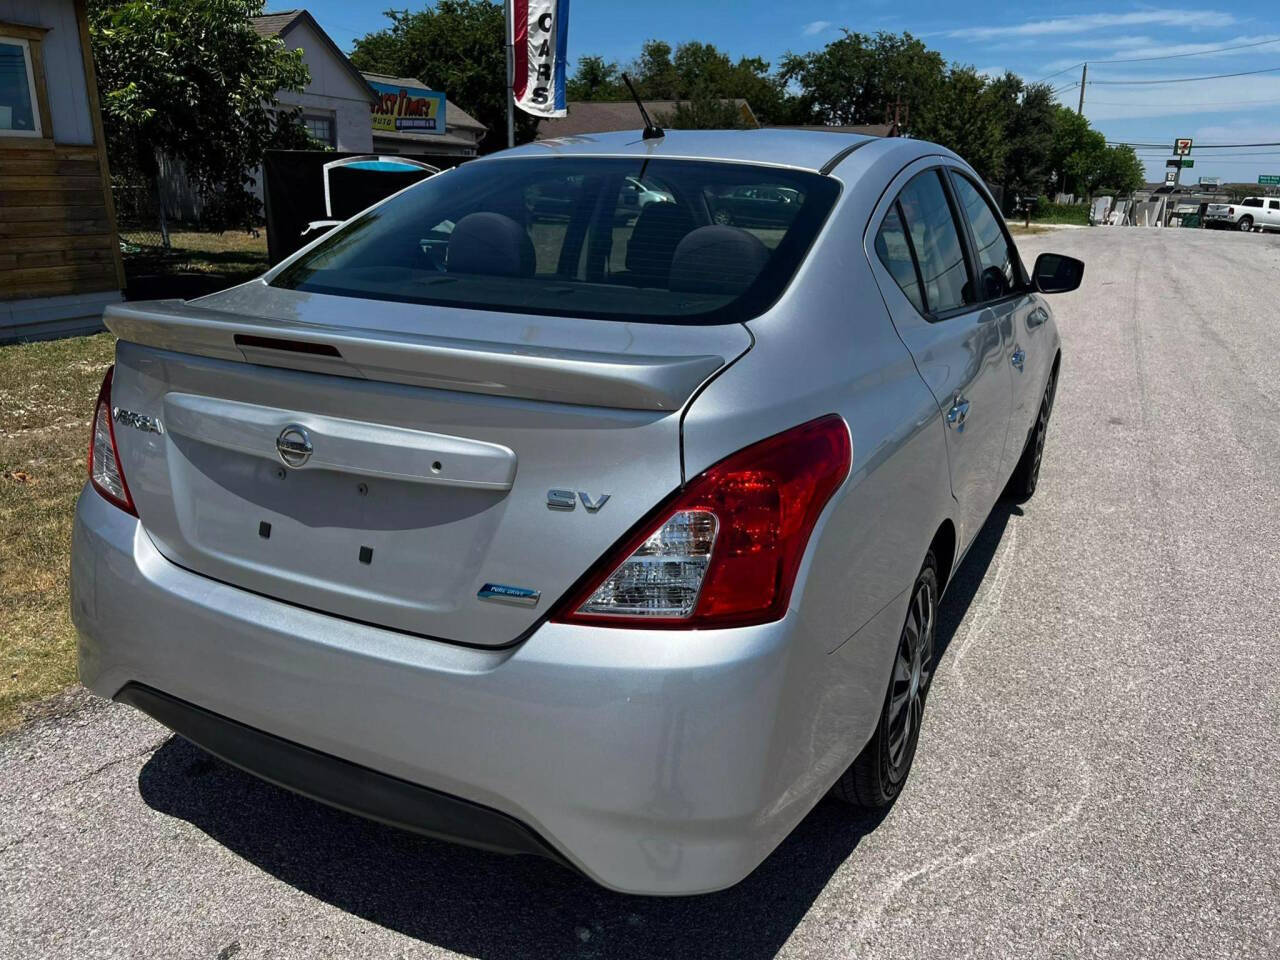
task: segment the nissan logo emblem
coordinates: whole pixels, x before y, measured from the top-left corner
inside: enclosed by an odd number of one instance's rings
[[[307,431],[301,425],[291,424],[283,429],[276,441],[276,448],[281,461],[286,465],[292,467],[300,467],[308,461],[313,452],[313,446]]]

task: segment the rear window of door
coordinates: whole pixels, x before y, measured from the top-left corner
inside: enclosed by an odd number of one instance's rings
[[[877,253],[909,299],[924,311],[935,315],[948,312],[975,302],[963,244],[950,201],[944,189],[940,170],[933,169],[915,176],[899,193],[892,218],[887,216],[877,240]],[[912,277],[906,271],[897,237],[904,229],[909,252],[914,253],[913,274],[921,289],[911,293],[905,285]]]
[[[981,191],[964,174],[954,173],[951,178],[959,204],[969,225],[978,262],[980,295],[983,301],[997,300],[1018,292],[1025,286],[1018,255],[999,218]]]

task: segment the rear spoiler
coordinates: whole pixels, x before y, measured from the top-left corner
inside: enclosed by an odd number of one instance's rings
[[[703,382],[728,362],[720,355],[664,356],[627,354],[532,346],[311,324],[245,316],[174,300],[116,304],[106,309],[103,322],[119,338],[136,344],[202,356],[353,378],[546,401],[641,410],[679,409]]]

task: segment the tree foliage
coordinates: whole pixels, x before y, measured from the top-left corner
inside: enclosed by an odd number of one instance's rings
[[[642,98],[687,100],[658,121],[668,127],[738,125],[739,113],[723,101],[744,97],[762,124],[869,125],[885,123],[900,105],[904,134],[941,143],[964,157],[989,184],[1004,186],[1007,200],[1065,189],[1086,195],[1100,188],[1126,193],[1142,186],[1143,170],[1132,151],[1109,147],[1087,121],[1054,101],[1051,84],[1026,84],[1011,71],[993,78],[963,64],[951,64],[911,33],[864,34],[848,30],[818,51],[784,55],[775,71],[759,57],[734,60],[712,45],[693,41],[673,48],[662,40],[647,40],[628,70]],[[581,57],[568,88],[569,100],[619,100],[628,98],[619,64],[591,55]]]
[[[350,59],[360,70],[420,79],[433,89],[445,91],[450,101],[470,113],[490,130],[480,146],[481,153],[506,148],[507,83],[506,79],[505,26],[503,6],[484,0],[439,0],[432,7],[416,12],[390,10],[385,13],[392,25],[358,39]],[[537,119],[517,109],[515,113],[516,143],[529,142],[536,132]]]
[[[745,98],[761,123],[783,124],[791,121],[795,99],[786,92],[784,79],[770,72],[770,63],[759,58],[740,58],[737,62],[711,44],[693,41],[673,47],[659,39],[644,42],[640,55],[627,70],[639,96],[645,99],[690,101],[664,114],[667,125],[676,128],[731,126],[743,125],[738,109],[723,101]],[[621,78],[624,68],[595,56],[583,56],[566,88],[569,100],[619,101],[630,96]]]
[[[243,225],[256,219],[261,205],[252,192],[253,174],[269,147],[305,145],[308,140],[296,109],[279,109],[278,91],[303,89],[310,79],[300,51],[288,51],[279,39],[258,36],[247,19],[263,12],[262,0],[90,0],[88,14],[110,162],[114,173],[155,183],[161,154],[180,163],[188,179],[204,198],[204,217],[213,225]]]
[[[907,32],[900,35],[881,32],[871,36],[845,30],[842,36],[819,50],[804,55],[788,54],[781,61],[780,76],[786,85],[798,87],[796,110],[800,122],[829,125],[860,125],[885,123],[886,110],[900,100],[909,106],[912,123],[928,126],[941,107],[939,98],[946,79],[946,65],[941,55]]]

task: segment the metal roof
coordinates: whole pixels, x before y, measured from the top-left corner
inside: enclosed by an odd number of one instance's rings
[[[636,127],[639,114],[633,100],[619,101],[570,101],[567,105],[567,116],[560,118],[540,119],[536,139],[549,139],[608,132],[624,131]],[[662,117],[672,113],[682,105],[688,106],[693,102],[688,100],[644,100],[643,105],[655,123],[662,124]],[[721,104],[730,104],[740,111],[751,127],[759,126],[747,101],[741,98],[720,100]]]
[[[643,140],[638,122],[634,130],[536,141],[495,155],[501,157],[563,155],[629,156],[719,160],[784,166],[820,172],[843,153],[862,144],[875,144],[877,154],[893,152],[903,156],[904,165],[918,155],[950,152],[929,143],[901,138],[881,138],[816,130],[792,130],[777,128],[749,130],[670,130],[661,138]]]

